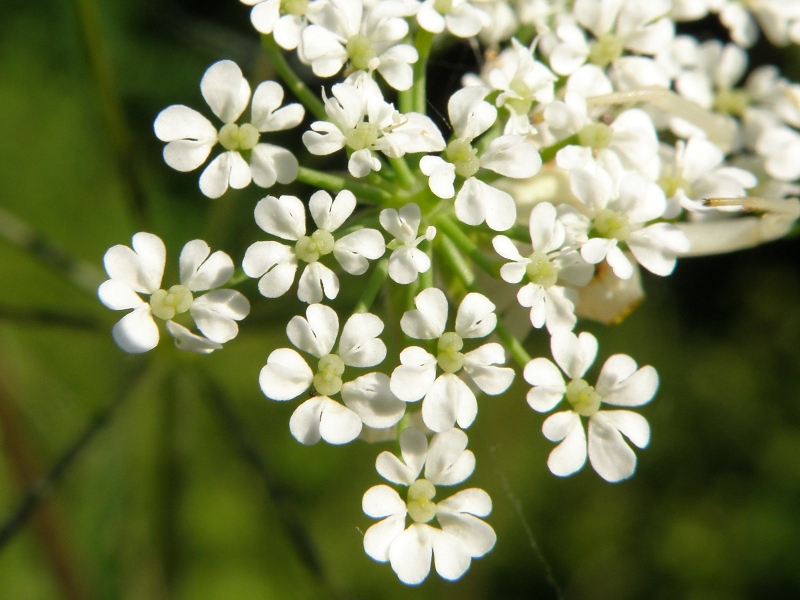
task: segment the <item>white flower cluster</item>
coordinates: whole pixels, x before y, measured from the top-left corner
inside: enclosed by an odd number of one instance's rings
[[[637,459],[628,442],[643,449],[651,436],[646,418],[624,408],[644,405],[654,397],[659,381],[655,370],[621,353],[607,358],[593,387],[584,378],[598,352],[596,337],[574,331],[582,317],[616,324],[642,297],[640,269],[661,277],[671,275],[679,257],[732,251],[783,237],[800,217],[800,88],[769,65],[747,72],[747,50],[760,31],[774,44],[800,43],[800,3],[775,0],[584,0],[543,2],[539,0],[241,0],[252,7],[251,19],[285,84],[303,104],[284,104],[284,88],[273,80],[260,83],[253,92],[238,66],[227,59],[211,65],[201,80],[201,92],[222,127],[184,105],[169,106],[154,121],[167,164],[182,172],[200,167],[218,142],[223,148],[199,176],[201,193],[215,199],[231,188],[288,186],[254,203],[255,224],[269,237],[248,246],[236,278],[232,259],[198,240],[187,243],[180,257],[180,284],[161,290],[165,246],[154,234],[136,233],[131,248],[115,245],[104,257],[109,279],[99,289],[100,300],[111,309],[134,309],[113,328],[114,340],[127,352],[145,352],[158,344],[158,317],[182,349],[206,354],[234,338],[250,304],[236,287],[254,277],[261,297],[275,299],[295,289],[301,307],[285,328],[292,347],[271,349],[258,379],[265,397],[284,402],[308,394],[290,417],[289,431],[301,444],[345,444],[357,439],[398,440],[402,459],[382,451],[375,466],[390,483],[408,488],[405,497],[384,484],[363,494],[363,512],[379,520],[363,536],[366,554],[390,565],[403,583],[419,584],[434,567],[444,579],[456,579],[495,545],[495,533],[484,520],[493,507],[487,492],[471,487],[436,503],[437,486],[460,485],[476,468],[465,430],[477,422],[479,394],[499,395],[510,389],[516,370],[504,364],[510,355],[530,387],[526,401],[536,412],[549,412],[565,399],[567,409],[550,415],[541,425],[545,438],[558,443],[546,463],[554,475],[568,476],[588,462],[605,481],[617,482],[633,475]],[[485,65],[449,94],[441,128],[427,113],[427,64],[436,35],[451,43],[466,38],[487,48]],[[547,329],[554,360],[529,357],[523,343],[529,330],[511,331],[496,310],[510,288],[534,329]],[[680,33],[684,22],[717,17],[730,32],[731,42],[701,41]],[[260,136],[302,125],[307,111],[314,115],[295,148],[285,149],[263,141]],[[363,277],[354,301],[340,298],[341,278]],[[511,285],[482,287],[474,269]],[[302,79],[312,74],[327,81],[318,95]],[[308,72],[296,74],[282,52],[293,52]],[[199,335],[178,322],[185,312],[194,319]],[[306,200],[292,182],[316,188]],[[329,170],[304,165],[319,164],[331,155]],[[249,122],[239,121],[250,102]]]

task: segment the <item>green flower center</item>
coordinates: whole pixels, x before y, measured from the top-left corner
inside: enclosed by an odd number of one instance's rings
[[[530,261],[526,267],[526,273],[530,281],[545,288],[549,288],[555,284],[558,278],[559,268],[549,259],[545,253],[537,251],[530,255],[529,259]]]
[[[348,147],[355,151],[361,150],[367,148],[371,148],[379,138],[380,132],[376,126],[368,122],[361,122],[353,129],[345,133],[345,137],[346,143]]]
[[[590,385],[583,379],[574,379],[567,385],[566,398],[576,412],[581,416],[590,417],[597,413],[602,401],[602,397],[595,391],[594,387]]]
[[[426,523],[432,520],[436,515],[437,509],[436,505],[432,500],[436,493],[435,486],[425,478],[417,480],[409,486],[407,497],[407,511],[412,520],[418,523]]]
[[[585,126],[578,134],[578,139],[581,146],[592,148],[598,150],[608,147],[612,140],[614,133],[613,129],[609,126],[603,123],[596,123]]]
[[[320,359],[318,366],[317,372],[313,378],[313,385],[315,390],[321,395],[330,396],[339,392],[342,388],[343,382],[341,377],[345,369],[345,365],[342,359],[338,356],[334,354],[328,354]]]
[[[590,62],[595,64],[601,67],[605,67],[618,58],[623,55],[623,44],[617,37],[611,34],[604,34],[595,42],[591,45],[588,58]]]
[[[152,313],[157,317],[166,320],[172,319],[176,314],[180,314],[188,311],[193,301],[193,296],[190,290],[186,287],[182,285],[173,285],[169,290],[159,289],[151,296],[150,303]]]
[[[281,0],[280,5],[280,10],[281,14],[289,14],[297,16],[305,15],[310,0]]]
[[[632,229],[627,216],[607,208],[598,212],[594,219],[594,227],[600,237],[608,239],[616,239],[620,241],[626,241],[632,232]]]
[[[295,252],[298,258],[307,263],[312,263],[317,261],[320,257],[332,253],[335,242],[333,235],[329,232],[324,230],[317,230],[310,236],[303,236],[298,239],[295,245]]]
[[[434,5],[434,9],[439,13],[444,15],[449,13],[452,10],[453,0],[435,0]]]
[[[730,89],[720,91],[717,95],[714,101],[714,109],[719,112],[737,116],[741,116],[750,105],[750,98],[748,94],[745,90],[739,90]]]
[[[346,49],[351,63],[356,70],[369,70],[370,63],[377,55],[373,48],[369,37],[362,34],[357,34],[349,38],[346,44]]]
[[[692,188],[691,183],[687,180],[679,173],[668,167],[657,182],[664,192],[667,198],[671,198],[680,190],[684,190],[684,191],[688,197],[693,198],[694,194]]]
[[[220,143],[225,149],[230,151],[243,150],[250,150],[256,146],[260,137],[260,133],[252,124],[246,123],[241,126],[231,123],[225,125],[220,129],[218,137]]]
[[[445,153],[446,159],[455,166],[456,173],[462,177],[468,178],[474,175],[480,169],[480,162],[477,156],[477,150],[472,147],[469,140],[463,138],[459,138],[449,143],[446,148]]]
[[[437,361],[440,368],[447,373],[454,373],[460,370],[464,364],[464,356],[460,351],[463,347],[463,340],[456,332],[446,332],[438,339],[438,348]]]

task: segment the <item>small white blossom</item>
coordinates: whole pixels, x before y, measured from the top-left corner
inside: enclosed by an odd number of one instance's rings
[[[390,158],[398,158],[407,153],[439,151],[445,148],[445,143],[439,131],[429,118],[419,113],[400,114],[392,104],[385,102],[378,86],[370,78],[357,78],[354,83],[345,82],[332,86],[333,98],[324,97],[325,109],[330,121],[317,121],[311,124],[311,130],[303,134],[303,142],[312,154],[327,155],[346,147],[352,152],[348,164],[348,171],[355,177],[365,177],[372,171],[380,170],[381,164],[373,152],[381,152]]]
[[[495,305],[484,296],[477,293],[467,294],[458,309],[455,322],[455,331],[445,332],[448,312],[448,302],[443,292],[437,288],[429,288],[419,293],[415,299],[416,310],[406,311],[401,320],[401,328],[406,335],[419,340],[437,340],[437,356],[416,345],[403,350],[400,355],[401,365],[395,368],[391,376],[391,389],[397,397],[406,402],[416,402],[423,398],[422,415],[426,426],[436,432],[450,430],[457,422],[460,428],[470,427],[477,414],[477,401],[474,393],[457,373],[464,372],[480,390],[489,395],[498,395],[510,386],[514,376],[514,369],[495,366],[505,362],[505,351],[499,343],[487,343],[467,353],[462,353],[464,340],[485,337],[493,331],[496,324]],[[443,372],[437,377],[437,366]]]
[[[492,509],[491,497],[479,488],[466,489],[438,502],[434,502],[438,486],[451,486],[462,482],[474,472],[475,462],[473,453],[467,449],[467,435],[458,428],[434,435],[429,446],[425,435],[417,429],[407,428],[400,434],[401,460],[389,452],[381,452],[376,461],[377,472],[393,484],[409,486],[405,501],[392,487],[381,485],[372,487],[363,495],[362,508],[369,517],[381,519],[366,531],[363,542],[366,553],[378,562],[389,562],[403,584],[416,585],[425,580],[430,571],[432,557],[437,572],[443,579],[456,580],[468,570],[472,559],[482,557],[494,547],[496,536],[494,529],[478,517],[487,517]],[[406,527],[407,516],[412,523]]]
[[[343,269],[353,275],[363,274],[368,268],[368,260],[380,258],[385,252],[385,242],[379,231],[369,228],[360,229],[336,239],[333,233],[340,228],[356,207],[356,197],[348,190],[343,190],[333,199],[326,191],[317,191],[310,198],[309,211],[318,229],[310,235],[306,235],[305,205],[296,196],[266,197],[255,206],[255,219],[262,231],[294,243],[292,247],[275,241],[256,242],[247,249],[242,264],[244,272],[251,277],[260,278],[258,288],[264,297],[275,298],[287,293],[292,284],[300,261],[307,263],[299,279],[298,298],[310,304],[320,302],[324,296],[332,300],[338,295],[339,283],[337,275],[319,260],[331,253]]]
[[[240,0],[244,4],[253,6],[251,13],[251,21],[256,30],[265,35],[273,34],[276,44],[286,50],[294,50],[300,43],[302,32],[308,24],[306,14],[309,4],[309,0]]]
[[[224,59],[210,66],[201,80],[201,91],[205,100],[223,125],[219,132],[208,119],[193,109],[182,105],[173,105],[162,111],[155,120],[154,127],[157,138],[168,143],[163,153],[166,164],[181,172],[192,171],[204,163],[214,146],[218,143],[226,150],[212,161],[202,173],[199,183],[202,193],[211,198],[218,198],[230,187],[241,189],[253,181],[261,187],[269,188],[277,182],[284,184],[295,180],[298,170],[298,162],[291,152],[283,148],[259,141],[262,133],[285,130],[297,126],[304,118],[304,108],[299,104],[291,104],[280,108],[283,101],[283,88],[273,80],[261,83],[253,94],[250,123],[235,124],[250,101],[250,86],[235,63]]]
[[[417,20],[421,28],[432,33],[441,33],[446,28],[452,35],[462,38],[469,38],[477,35],[483,28],[491,23],[491,18],[487,13],[476,7],[469,0],[450,0],[443,2],[439,0],[423,0],[416,14]]]
[[[386,347],[379,337],[384,327],[381,319],[370,313],[353,314],[344,325],[336,352],[333,351],[339,329],[339,318],[334,310],[322,304],[311,304],[306,311],[306,318],[294,316],[287,326],[287,336],[298,349],[318,359],[317,369],[312,369],[301,355],[291,348],[278,348],[271,353],[259,376],[260,387],[268,398],[279,401],[291,400],[313,386],[314,395],[299,406],[290,418],[290,432],[302,444],[313,444],[322,439],[331,444],[349,443],[359,435],[363,424],[376,428],[388,428],[397,423],[405,412],[404,403],[393,396],[390,390],[388,377],[380,373],[370,373],[349,381],[345,375],[346,367],[368,368],[380,364],[386,356]],[[344,406],[330,397],[340,393]]]
[[[563,224],[557,220],[556,208],[551,203],[541,202],[530,213],[529,230],[533,252],[526,257],[522,255],[512,241],[507,236],[497,236],[492,240],[495,251],[503,257],[512,261],[502,266],[500,272],[502,278],[509,283],[519,283],[525,277],[528,281],[518,292],[517,297],[521,306],[530,308],[530,319],[533,326],[540,329],[545,324],[550,334],[559,329],[572,330],[576,323],[575,308],[578,298],[577,291],[563,284],[579,287],[587,284],[591,279],[594,270],[593,266],[584,261],[575,249],[565,249],[566,233]]]
[[[230,257],[222,251],[211,253],[208,245],[202,240],[194,240],[187,243],[180,254],[180,284],[164,289],[160,288],[165,265],[166,251],[162,240],[153,234],[142,232],[133,235],[132,247],[117,245],[109,249],[104,256],[104,264],[110,279],[99,286],[98,295],[102,303],[113,310],[134,309],[114,326],[112,332],[115,341],[125,352],[138,353],[149,351],[158,344],[159,331],[154,317],[164,320],[168,331],[179,348],[199,353],[210,353],[238,335],[237,321],[247,316],[250,308],[247,299],[238,291],[227,289],[215,289],[225,284],[233,276],[234,266]],[[201,335],[196,334],[174,320],[185,314],[190,315]],[[141,299],[140,294],[150,295],[148,302]],[[196,297],[196,292],[215,290]]]
[[[616,482],[630,477],[636,468],[636,456],[622,436],[626,437],[639,448],[647,447],[650,436],[649,425],[644,417],[629,410],[600,410],[602,403],[625,407],[641,406],[652,399],[658,387],[658,375],[652,366],[638,368],[632,357],[622,354],[612,355],[602,367],[596,386],[590,385],[582,378],[597,356],[597,340],[591,334],[560,331],[551,336],[551,350],[558,367],[546,358],[535,358],[524,369],[524,379],[533,386],[527,395],[527,403],[538,412],[549,412],[565,397],[570,406],[569,410],[556,413],[547,418],[543,424],[542,431],[548,440],[561,443],[550,453],[547,466],[557,476],[568,476],[581,469],[588,456],[594,470],[607,481]],[[588,453],[586,433],[580,417],[588,417]],[[560,371],[565,373],[570,380],[566,382]]]
[[[396,244],[389,258],[388,272],[391,279],[400,284],[409,284],[416,280],[419,274],[429,271],[431,262],[427,254],[416,247],[424,240],[432,241],[436,234],[436,229],[432,226],[428,226],[423,236],[417,236],[421,220],[421,214],[419,206],[413,203],[405,204],[399,211],[392,209],[384,209],[380,214],[380,222],[384,229],[395,237],[396,242],[390,242],[389,247]]]

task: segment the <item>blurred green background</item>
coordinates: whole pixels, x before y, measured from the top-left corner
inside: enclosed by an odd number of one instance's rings
[[[619,327],[586,326],[600,338],[601,357],[622,351],[658,369],[662,383],[656,400],[642,410],[654,432],[632,481],[607,485],[589,468],[566,480],[550,476],[545,463],[552,445],[540,434],[542,418],[526,407],[523,384],[500,398],[483,398],[480,416],[468,433],[479,464],[469,484],[485,488],[493,496],[498,545],[456,584],[433,576],[417,589],[400,585],[388,565],[375,563],[362,552],[362,532],[373,522],[360,511],[363,491],[380,482],[373,460],[382,447],[357,442],[341,448],[300,446],[289,436],[288,419],[296,403],[267,402],[257,386],[257,374],[272,347],[285,343],[282,323],[295,309],[287,302],[259,302],[239,337],[209,357],[183,356],[167,340],[147,358],[126,356],[112,342],[109,328],[119,317],[30,253],[0,240],[0,521],[15,512],[25,493],[109,404],[120,404],[67,469],[36,514],[0,551],[0,598],[15,600],[85,599],[454,598],[720,599],[800,597],[800,250],[796,240],[724,257],[683,261],[670,279],[645,278],[648,300]],[[104,250],[143,229],[158,233],[168,243],[168,270],[185,241],[200,236],[240,260],[245,247],[259,236],[250,215],[261,192],[254,186],[211,203],[199,194],[196,174],[178,174],[164,165],[151,125],[159,110],[175,102],[203,108],[198,82],[206,67],[219,58],[234,58],[254,82],[272,74],[248,21],[248,8],[237,2],[132,0],[94,5],[91,0],[4,0],[0,8],[0,218],[6,231],[17,216],[66,253],[101,269]],[[321,577],[302,558],[286,520],[303,525],[320,559]],[[800,78],[794,57],[782,52],[784,71]],[[243,437],[264,463],[255,466],[242,450]],[[546,355],[546,340],[536,335],[530,351]],[[138,201],[147,207],[145,221],[135,215]],[[287,133],[285,143],[297,143],[300,129]],[[777,56],[762,48],[759,61]],[[129,377],[142,364],[141,378]],[[465,65],[439,65],[457,71]]]

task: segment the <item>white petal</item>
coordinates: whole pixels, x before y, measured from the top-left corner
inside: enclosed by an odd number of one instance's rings
[[[238,332],[238,327],[235,321],[241,320],[249,314],[250,306],[247,298],[238,291],[225,289],[211,291],[195,300],[190,308],[190,313],[200,331],[211,340],[218,343],[223,343],[235,337]]]
[[[259,377],[259,383],[263,393],[270,399],[282,401],[288,400],[297,396],[309,388],[313,379],[313,373],[302,357],[295,350],[287,348],[280,348],[273,351],[267,359],[267,363],[261,370]]]
[[[296,179],[298,171],[298,162],[295,156],[289,151],[283,148],[269,144],[261,143],[255,146],[251,152],[250,165],[251,174],[254,182],[261,187],[266,188],[273,186],[277,182],[283,184],[291,183]]]
[[[543,358],[535,358],[526,365],[523,374],[525,380],[533,386],[527,394],[526,399],[531,408],[539,412],[547,412],[553,409],[561,400],[566,392],[566,385],[559,369],[550,360]]]
[[[516,222],[516,206],[512,197],[507,193],[479,180],[474,177],[469,177],[464,183],[456,198],[454,205],[457,218],[465,224],[476,226],[484,222],[495,231],[506,231]]]
[[[364,424],[370,427],[378,429],[386,429],[398,423],[405,413],[406,403],[398,399],[390,390],[390,380],[387,375],[380,373],[369,373],[344,384],[341,391],[341,396],[345,405],[356,413]]]
[[[634,436],[640,441],[649,439],[649,427],[643,417],[628,411],[599,411],[589,421],[589,456],[591,464],[597,473],[607,481],[612,482],[620,481],[629,477],[633,474],[636,464],[636,458],[635,454],[625,441],[617,427],[617,422],[623,423],[632,431]],[[608,416],[610,413],[627,413],[632,418]]]
[[[482,167],[511,178],[526,178],[531,177],[537,173],[541,167],[542,161],[536,148],[533,144],[525,142],[521,136],[511,135],[505,135],[495,138],[481,155],[480,162]]]
[[[132,249],[123,245],[115,245],[104,254],[104,263],[105,269],[111,279],[120,281],[128,286],[136,292],[152,294],[160,287],[166,256],[165,246],[159,237],[145,232],[139,232],[132,237]]]
[[[422,431],[413,427],[408,427],[400,435],[401,456],[408,467],[414,479],[418,478],[425,460],[426,461],[428,449],[428,441]]]
[[[447,299],[442,291],[437,288],[426,288],[415,297],[416,310],[406,311],[401,320],[401,330],[414,339],[435,339],[441,336],[445,330],[448,311]]]
[[[202,165],[208,157],[217,139],[213,141],[201,141],[181,140],[173,141],[166,145],[163,151],[163,157],[166,163],[172,168],[182,172],[192,171]]]
[[[400,355],[401,365],[393,370],[390,380],[391,391],[399,398],[406,402],[414,402],[420,400],[430,389],[436,377],[436,358],[420,347],[412,346],[403,350]]]
[[[470,292],[462,301],[457,312],[455,327],[456,332],[463,338],[478,338],[487,336],[495,329],[497,318],[494,312],[496,307],[489,299],[479,293]]]
[[[673,225],[668,223],[656,223],[632,234],[628,241],[628,245],[636,260],[645,268],[656,275],[665,276],[671,274],[675,267],[677,254],[684,254],[690,250],[691,246],[687,236]]]
[[[293,436],[300,442],[308,445],[316,443],[321,438],[331,444],[338,445],[348,443],[357,437],[361,430],[362,424],[356,413],[324,395],[307,400],[297,408],[290,419],[290,430]]]
[[[227,190],[229,185],[235,189],[245,188],[251,182],[251,174],[249,166],[238,152],[228,151],[217,156],[204,170],[200,177],[199,184],[201,192],[209,198],[217,198],[223,195]]]
[[[132,311],[113,326],[112,335],[118,346],[123,350],[130,353],[141,353],[149,351],[157,345],[159,338],[158,328],[151,314],[149,305],[145,305]]]
[[[283,195],[279,198],[272,196],[268,196],[258,202],[254,211],[255,221],[261,229],[268,233],[289,241],[296,241],[306,233],[305,208],[301,200],[294,196]]]
[[[422,407],[422,415],[426,426],[430,429],[437,432],[446,431],[453,428],[457,421],[460,428],[466,428],[471,425],[477,414],[477,401],[473,392],[458,376],[450,373],[446,373],[441,375],[436,379],[425,397]]]
[[[302,301],[310,304],[319,302],[323,299],[323,295],[330,299],[335,299],[338,294],[339,288],[339,280],[335,273],[327,267],[318,262],[307,265],[300,277],[298,288],[298,298]]]
[[[134,309],[146,304],[127,283],[117,280],[111,279],[102,283],[98,289],[98,296],[101,302],[107,307],[114,310]]]
[[[579,415],[572,411],[563,411],[552,415],[544,421],[542,430],[546,438],[552,441],[562,441],[549,455],[547,464],[551,472],[558,476],[568,476],[582,468],[586,461],[587,451],[586,435],[583,429]]]
[[[434,529],[427,525],[414,523],[395,539],[390,548],[389,555],[392,568],[402,582],[411,585],[416,585],[422,582],[429,575],[432,552],[432,544],[429,533]]]
[[[356,206],[356,199],[353,193],[348,190],[343,190],[337,194],[336,199],[332,199],[329,193],[325,191],[318,191],[311,196],[309,203],[309,210],[318,228],[330,232],[332,232],[339,228],[352,213]]]
[[[287,335],[292,343],[298,348],[319,358],[323,357],[331,353],[339,330],[338,314],[331,308],[321,304],[311,304],[306,310],[307,319],[296,315],[290,320],[287,326]]]
[[[512,384],[514,377],[513,368],[492,366],[505,363],[505,351],[499,343],[489,343],[465,354],[463,368],[480,390],[489,395],[497,395],[505,391]]]
[[[493,529],[486,523],[472,514],[461,514],[445,512],[439,503],[437,516],[444,532],[454,537],[470,556],[476,558],[484,555],[492,549],[496,542],[496,535]],[[458,494],[468,492],[483,492],[483,490],[473,488],[468,490],[464,490]],[[433,552],[436,553],[436,545]],[[489,499],[490,507],[492,501]]]
[[[351,316],[344,325],[339,343],[338,354],[346,365],[358,367],[371,367],[381,363],[386,355],[386,348],[384,344],[378,337],[384,329],[384,325],[380,318],[370,313],[359,313]]]
[[[280,84],[274,81],[265,81],[258,85],[253,95],[251,111],[251,123],[257,130],[262,132],[267,131],[268,124],[273,112],[277,110],[283,102],[284,94],[283,89]]]
[[[362,499],[362,509],[366,515],[375,518],[383,518],[392,515],[400,515],[405,516],[406,508],[406,504],[395,490],[384,484],[371,487],[364,495]]]
[[[474,472],[475,463],[474,454],[466,449],[468,441],[467,436],[462,430],[454,428],[444,432],[436,434],[431,441],[425,466],[425,478],[437,485],[452,485],[462,482]]]
[[[650,366],[645,366],[640,369],[636,370],[636,363],[629,357],[625,355],[614,355],[607,360],[601,371],[596,388],[603,398],[603,402],[618,406],[639,406],[645,404],[651,400],[657,391],[659,381],[656,370]]]
[[[459,538],[450,535],[446,532],[440,530],[432,529],[431,534],[431,538],[433,550],[434,562],[437,573],[444,579],[449,580],[455,580],[461,577],[468,569],[471,563],[471,557]]]
[[[225,123],[232,123],[236,121],[246,107],[250,99],[250,88],[239,67],[231,60],[222,60],[210,66],[205,73],[201,81],[201,91],[204,98],[215,114]]]
[[[335,242],[334,249],[334,256],[345,271],[354,275],[360,275],[367,271],[369,264],[368,259],[375,260],[381,257],[385,251],[385,240],[379,231],[369,228],[365,228],[353,232],[344,236]]]
[[[457,515],[465,513],[479,517],[486,517],[492,512],[492,501],[489,495],[484,490],[477,488],[470,488],[462,490],[438,503],[438,513],[443,514]]]
[[[365,532],[363,543],[366,554],[378,562],[387,562],[389,559],[389,549],[397,537],[401,535],[405,528],[405,503],[397,497],[402,504],[403,513],[392,515],[373,525]],[[391,489],[386,486],[375,486],[384,488]],[[368,499],[365,494],[364,503]],[[390,490],[396,494],[394,490]]]
[[[483,101],[488,90],[481,86],[464,87],[452,95],[448,102],[448,112],[452,126],[459,138],[473,139],[493,125],[497,117],[497,109],[487,102]]]
[[[421,158],[419,165],[420,169],[424,174],[429,176],[429,186],[432,192],[440,198],[452,198],[455,194],[454,182],[456,175],[454,165],[437,156],[428,155]]]
[[[207,338],[193,333],[186,328],[172,321],[167,321],[166,326],[169,333],[174,339],[176,347],[183,350],[201,354],[208,354],[215,350],[221,349],[222,345]]]
[[[207,118],[195,110],[183,105],[173,105],[160,112],[154,123],[154,133],[161,141],[170,142],[181,140],[189,140],[209,144],[209,149],[217,141],[217,130]]]
[[[426,272],[430,269],[431,264],[430,259],[426,253],[416,248],[412,248],[407,246],[400,246],[394,250],[390,256],[388,270],[390,278],[397,283],[403,285],[409,284],[416,280],[419,274]]]
[[[232,259],[224,251],[215,251],[209,258],[210,248],[204,240],[194,240],[187,243],[182,250],[179,261],[180,269],[180,282],[194,292],[212,289],[225,284],[233,276],[234,268]]]
[[[579,335],[565,331],[558,331],[551,336],[551,351],[556,362],[571,379],[577,379],[582,377],[594,361],[598,346],[597,340],[592,334],[584,332]]]
[[[297,268],[297,258],[292,248],[273,241],[266,242],[256,242],[247,249],[242,264],[244,272],[250,277],[260,277],[258,287],[261,294],[269,298],[275,298],[285,294],[292,285]]]
[[[615,244],[610,247],[606,260],[614,273],[614,275],[620,279],[629,279],[633,276],[634,270],[633,265],[626,254]]]

